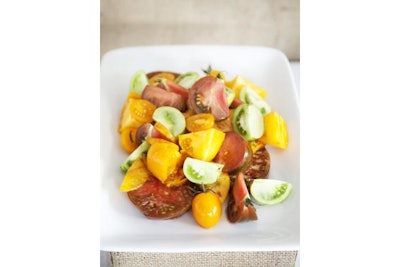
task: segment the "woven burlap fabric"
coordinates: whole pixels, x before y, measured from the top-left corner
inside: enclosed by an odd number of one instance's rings
[[[296,259],[297,251],[271,251],[267,252],[202,252],[180,253],[164,253],[130,252],[111,252],[111,263],[113,267],[178,267],[182,266],[199,267],[254,267],[290,267],[294,266]]]

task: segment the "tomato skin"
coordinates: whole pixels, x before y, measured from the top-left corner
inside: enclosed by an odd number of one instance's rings
[[[252,152],[248,144],[240,134],[233,132],[225,132],[225,138],[216,156],[212,161],[219,163],[224,164],[223,172],[236,173],[248,167],[251,161],[252,157]]]
[[[223,120],[229,116],[229,109],[225,92],[225,86],[223,82],[214,77],[210,76],[205,76],[195,82],[189,92],[188,102],[191,108],[197,113],[212,113],[216,121]]]
[[[193,194],[191,190],[187,188],[186,184],[174,187],[169,187],[161,183],[158,179],[151,175],[144,184],[137,189],[127,192],[129,199],[146,217],[153,219],[172,219],[180,216],[190,209],[193,198]]]
[[[265,146],[263,146],[255,152],[254,151],[253,156],[249,166],[244,172],[245,179],[246,178],[265,178],[268,176],[270,168],[270,156],[268,151]]]
[[[222,207],[221,202],[216,194],[210,191],[206,191],[198,194],[195,196],[192,202],[192,212],[195,219],[198,224],[204,228],[210,228],[216,225],[219,221],[221,217],[222,211]]]
[[[184,102],[186,103],[188,98],[188,90],[185,88],[176,83],[175,82],[164,78],[165,79],[160,79],[160,83],[157,86],[166,90],[167,91],[176,93],[182,96]]]
[[[248,190],[245,182],[243,173],[239,173],[235,179],[231,191],[229,195],[227,208],[226,212],[228,220],[232,223],[241,222],[252,220],[257,220],[258,218],[255,209],[251,203],[249,196]]]
[[[173,92],[170,92],[159,87],[158,87],[147,85],[144,89],[141,96],[143,100],[144,99],[147,100],[152,103],[157,107],[165,106],[169,106],[174,107],[183,112],[184,111],[186,110],[186,103],[181,95],[178,94]]]

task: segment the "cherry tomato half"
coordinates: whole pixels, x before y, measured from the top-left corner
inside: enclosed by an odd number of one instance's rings
[[[209,228],[215,226],[219,221],[221,217],[222,210],[221,203],[217,195],[211,191],[208,191],[197,194],[192,201],[192,212],[195,219],[197,223],[201,226],[205,228]]]

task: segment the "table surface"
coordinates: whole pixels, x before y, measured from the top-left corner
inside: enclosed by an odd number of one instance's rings
[[[290,62],[290,64],[293,74],[297,91],[300,96],[300,62]],[[110,253],[103,251],[101,251],[100,254],[100,267],[109,267],[111,266],[110,261]],[[296,261],[296,267],[300,267],[300,253],[298,253]]]

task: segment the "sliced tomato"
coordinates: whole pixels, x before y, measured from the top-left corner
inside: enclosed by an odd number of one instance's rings
[[[136,128],[140,126],[141,124],[152,121],[152,115],[156,108],[156,106],[150,101],[144,100],[146,99],[127,98],[125,103],[121,111],[120,117],[120,121],[118,130],[120,133],[127,127],[131,127]]]
[[[149,138],[162,138],[168,140],[162,133],[158,131],[156,127],[155,127],[150,123],[146,123],[142,125],[136,130],[135,139],[136,144],[139,145],[145,140]]]
[[[154,219],[170,219],[178,217],[184,214],[191,206],[192,201],[194,197],[192,191],[188,188],[186,184],[174,187],[173,186],[169,187],[163,184],[156,178],[151,175],[142,186],[135,190],[130,191],[127,193],[130,200],[146,217]]]
[[[154,76],[158,76],[173,75],[175,80],[180,74],[175,72],[167,71],[152,71],[154,72],[150,72],[146,74],[149,80],[150,79],[154,77]]]
[[[255,208],[253,206],[250,200],[249,193],[245,182],[243,173],[239,173],[239,174],[234,181],[232,189],[229,196],[227,210],[227,216],[228,220],[232,223],[241,222],[252,220],[256,220],[258,219]]]
[[[187,117],[186,120],[186,127],[188,131],[193,132],[205,130],[209,129],[213,127],[215,122],[214,117],[212,114],[208,113],[200,113]]]
[[[223,120],[229,116],[229,109],[225,92],[225,86],[223,82],[216,78],[211,76],[205,76],[195,82],[189,92],[188,102],[191,108],[197,113],[212,113],[216,121]]]
[[[152,86],[157,86],[159,84],[159,80],[162,79],[175,80],[175,75],[173,73],[167,72],[160,72],[160,73],[153,75],[149,80],[149,84]]]
[[[136,128],[128,127],[127,126],[122,132],[120,136],[120,143],[123,149],[128,153],[132,153],[138,145],[138,144],[136,141],[135,137],[137,130]]]
[[[268,178],[268,176],[270,168],[270,156],[268,151],[265,146],[262,146],[261,148],[254,152],[253,152],[251,161],[247,168],[243,170],[244,179],[247,186],[249,187],[254,179],[260,179],[264,178],[264,179]],[[234,175],[230,175],[233,180],[237,177]]]
[[[159,83],[157,86],[166,90],[167,91],[176,93],[182,96],[185,102],[185,104],[188,98],[188,90],[180,85],[172,81],[165,78],[161,78],[159,79]]]
[[[226,119],[215,122],[214,128],[218,129],[224,132],[228,132],[233,131],[232,121],[233,117],[234,109],[230,109],[230,113],[229,115]]]
[[[184,134],[178,135],[178,141],[181,148],[183,150],[191,157],[201,160],[206,161],[211,161],[215,157],[219,150],[225,137],[225,133],[216,129],[212,128],[210,129]]]
[[[223,170],[225,172],[231,173],[235,173],[243,169],[247,169],[251,161],[252,157],[252,152],[248,144],[240,134],[233,132],[227,132],[225,136],[224,140],[216,156],[213,161],[224,165]]]
[[[244,173],[245,179],[250,178],[254,179],[255,178],[265,178],[268,176],[270,168],[270,156],[265,146],[263,146],[255,152],[254,151],[253,156],[250,164],[247,170],[244,171]]]
[[[181,95],[176,93],[167,91],[159,87],[158,87],[147,85],[144,89],[141,96],[143,100],[144,99],[147,100],[152,103],[157,107],[165,106],[169,106],[174,107],[181,111],[185,111],[186,109],[186,103]]]

